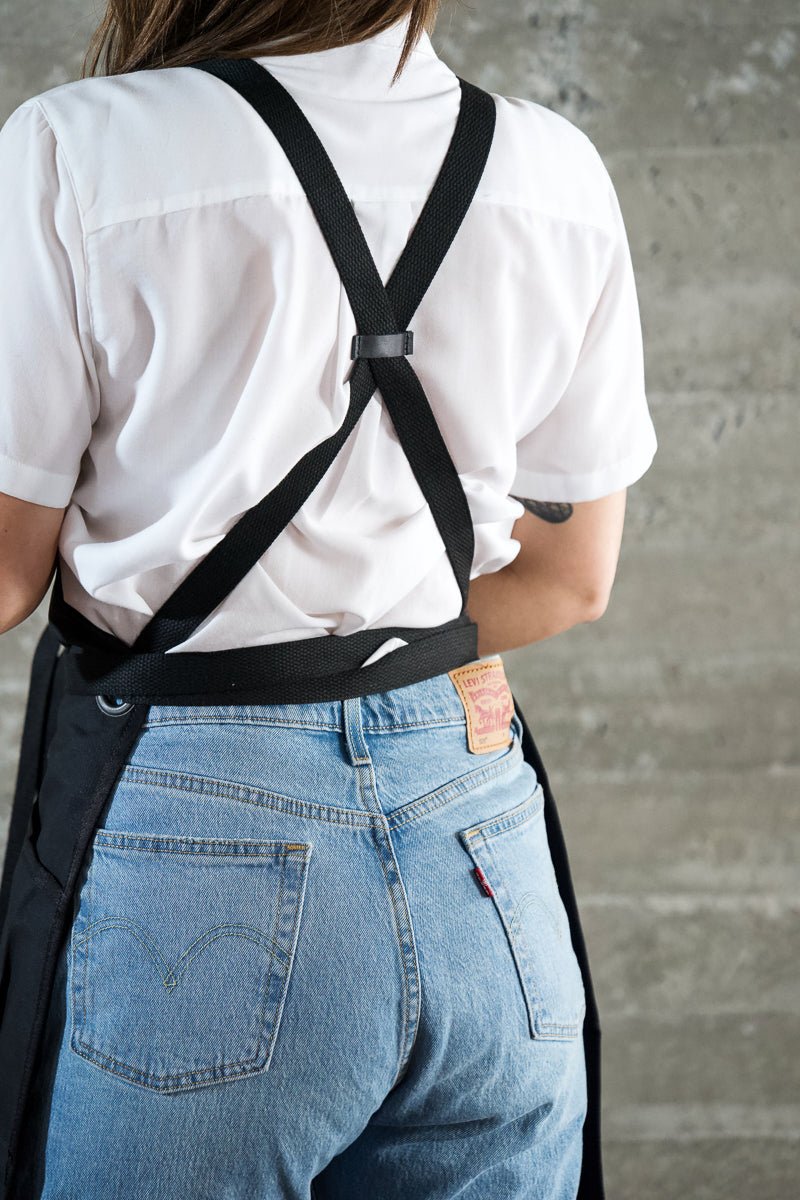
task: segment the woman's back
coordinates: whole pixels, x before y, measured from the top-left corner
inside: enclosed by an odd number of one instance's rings
[[[26,238],[2,244],[0,268],[19,285],[4,295],[0,355],[18,366],[11,404],[0,418],[0,491],[42,504],[68,505],[60,542],[65,599],[97,625],[130,643],[170,593],[245,511],[270,491],[304,453],[339,428],[347,410],[354,318],[336,269],[293,167],[267,126],[231,87],[199,70],[177,67],[75,81],[34,96],[13,113],[0,133],[0,193]],[[533,101],[496,95],[497,121],[488,163],[465,220],[411,323],[414,364],[462,481],[475,525],[473,578],[509,563],[520,550],[510,531],[524,509],[513,495],[549,500],[589,500],[622,489],[645,473],[657,445],[645,398],[639,316],[627,242],[613,186],[593,143],[566,119]],[[377,391],[338,459],[294,519],[232,594],[177,651],[262,644],[384,625],[435,625],[457,615],[462,604],[443,543]],[[442,164],[458,113],[459,81],[424,33],[396,85],[389,86],[408,21],[362,42],[310,54],[258,57],[302,107],[339,173],[384,283],[389,278]],[[63,329],[66,293],[75,329]]]
[[[500,655],[475,654],[491,582],[525,618],[504,645],[536,640],[599,614],[618,553],[625,488],[647,470],[656,445],[645,397],[638,306],[624,226],[608,172],[585,134],[537,103],[488,93],[454,75],[423,36],[395,87],[389,87],[409,19],[358,42],[405,1],[200,6],[153,0],[151,6],[110,7],[100,31],[119,37],[108,75],[54,87],[19,106],[0,132],[0,360],[6,373],[0,422],[1,630],[19,623],[43,597],[58,535],[59,569],[48,625],[35,651],[0,893],[0,1187],[6,1200],[51,1196],[148,1200],[169,1194],[433,1200],[472,1189],[506,1200],[604,1200],[599,1138],[599,1022],[565,850],[543,763],[509,688]],[[288,28],[302,54],[229,64]],[[413,0],[413,20],[434,15],[437,0]],[[345,191],[325,168],[325,146]]]

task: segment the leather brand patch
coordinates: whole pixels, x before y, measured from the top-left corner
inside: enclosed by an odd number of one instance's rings
[[[510,724],[514,711],[514,702],[506,677],[502,660],[499,655],[490,659],[463,665],[448,672],[462,702],[465,711],[469,750],[474,753],[485,753],[509,745],[512,740]]]

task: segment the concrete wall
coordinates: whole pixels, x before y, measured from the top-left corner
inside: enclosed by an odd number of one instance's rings
[[[653,467],[629,493],[625,534],[612,602],[603,620],[503,657],[511,684],[539,744],[557,799],[584,923],[603,1025],[604,1125],[609,1200],[784,1200],[795,1193],[800,1115],[799,857],[800,845],[800,573],[797,472],[800,357],[800,234],[797,195],[800,178],[800,11],[795,0],[554,0],[551,4],[476,0],[444,8],[432,41],[457,72],[494,91],[535,99],[572,119],[594,139],[617,185],[636,270],[645,339],[647,388],[660,445]],[[0,0],[0,119],[26,97],[77,75],[94,10],[87,0]],[[46,604],[0,644],[0,791],[7,802],[12,787],[30,656],[45,619]]]

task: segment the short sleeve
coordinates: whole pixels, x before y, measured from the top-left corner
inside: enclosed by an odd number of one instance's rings
[[[0,130],[0,413],[0,491],[21,499],[53,507],[68,506],[98,411],[98,395],[85,284],[82,224],[67,164],[40,103],[33,98],[15,109]]]
[[[593,144],[589,142],[603,183],[608,243],[596,301],[585,328],[577,360],[565,391],[542,421],[517,441],[517,470],[511,495],[546,501],[576,502],[601,498],[632,484],[646,472],[655,454],[658,442],[646,399],[641,321],[630,251],[618,199],[610,177]]]

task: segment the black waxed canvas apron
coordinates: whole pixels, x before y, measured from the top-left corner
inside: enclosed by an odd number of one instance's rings
[[[230,85],[257,111],[282,146],[304,189],[345,288],[359,332],[353,338],[349,409],[340,430],[311,449],[262,500],[245,512],[153,616],[131,646],[95,626],[64,600],[58,562],[46,626],[34,654],[0,896],[0,1175],[3,1200],[35,1200],[15,1183],[22,1130],[41,1119],[31,1097],[31,1082],[40,1068],[43,1029],[56,968],[71,927],[76,881],[105,808],[152,704],[269,704],[342,699],[400,688],[477,660],[477,628],[466,609],[474,547],[473,527],[465,493],[412,363],[413,335],[407,327],[455,236],[477,189],[492,144],[497,110],[492,95],[459,77],[461,96],[457,123],[436,181],[387,285],[383,284],[351,204],[324,147],[293,97],[264,66],[251,59],[215,59],[192,64]],[[208,652],[164,653],[187,638],[215,610],[268,549],[322,479],[378,387],[398,437],[437,524],[462,595],[460,615],[436,627],[382,627],[354,633]],[[604,1200],[600,1132],[600,1026],[587,955],[561,829],[547,775],[525,718],[514,700],[523,731],[522,751],[543,786],[547,838],[587,998],[583,1032],[588,1099],[578,1200]],[[391,636],[408,642],[365,668],[359,665]]]

